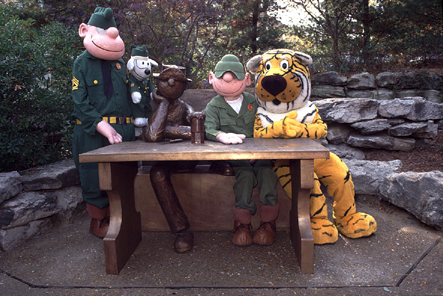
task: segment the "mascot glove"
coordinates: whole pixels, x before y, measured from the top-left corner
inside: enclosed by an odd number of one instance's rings
[[[240,144],[244,141],[241,141],[247,137],[243,134],[228,133],[220,132],[216,137],[217,141],[218,141],[224,144]]]
[[[144,118],[140,117],[141,118],[135,118],[134,121],[134,126],[139,127],[143,127],[148,125],[148,118]]]
[[[294,138],[298,136],[302,133],[303,129],[303,125],[297,120],[296,119],[297,115],[297,111],[291,111],[291,112],[287,114],[283,120],[283,124],[282,128],[285,135]]]
[[[137,92],[132,92],[131,95],[132,100],[134,104],[139,104],[141,101],[142,96],[141,93]]]
[[[114,144],[122,142],[122,136],[106,121],[102,120],[102,121],[98,123],[96,127],[96,131],[97,131],[105,137],[107,138],[110,144]]]

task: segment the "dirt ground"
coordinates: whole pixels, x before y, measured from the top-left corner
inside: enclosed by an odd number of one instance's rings
[[[366,156],[365,160],[375,160],[388,161],[398,159],[402,161],[403,166],[401,172],[413,171],[414,172],[426,172],[436,170],[443,171],[443,131],[434,139],[432,144],[428,147],[415,149],[411,151],[398,151],[380,150],[364,151]]]

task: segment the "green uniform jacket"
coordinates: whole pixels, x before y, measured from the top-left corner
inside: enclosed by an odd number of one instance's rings
[[[104,93],[103,80],[100,59],[93,57],[89,52],[85,51],[74,61],[72,87],[72,96],[74,103],[73,117],[81,121],[83,130],[90,135],[94,135],[96,126],[102,119],[102,117],[132,117],[132,111],[130,105],[130,100],[125,62],[121,59],[114,61],[108,61],[111,67],[111,78],[113,85],[114,92],[112,97],[108,99]]]
[[[260,192],[259,199],[262,204],[271,206],[275,206],[277,201],[277,194],[276,190],[277,178],[272,169],[272,162],[269,160],[257,160],[254,164],[250,164],[249,160],[229,160],[234,170],[236,178],[234,185],[236,208],[249,210],[253,216],[256,212],[257,208],[251,197],[253,188],[259,184]],[[243,91],[243,102],[239,114],[237,114],[222,96],[218,95],[211,100],[207,105],[205,111],[205,135],[208,140],[216,141],[216,135],[221,132],[243,134],[249,138],[253,137],[254,125],[258,104],[254,96]],[[251,173],[254,176],[250,177]]]
[[[207,105],[205,111],[206,118],[205,119],[205,135],[208,140],[216,141],[216,137],[220,132],[242,134],[246,135],[246,137],[253,137],[253,133],[254,125],[258,104],[255,97],[251,94],[243,91],[243,102],[239,114],[237,114],[222,96],[218,95],[211,100]]]
[[[121,59],[114,61],[108,61],[111,69],[111,78],[113,86],[113,95],[108,99],[104,93],[104,85],[100,59],[94,57],[85,50],[74,62],[72,85],[72,95],[74,106],[73,117],[81,121],[81,124],[76,124],[74,128],[73,145],[73,151],[74,161],[79,173],[82,189],[82,196],[86,203],[96,206],[101,209],[108,206],[109,202],[107,196],[103,194],[99,187],[98,168],[97,163],[79,163],[79,154],[103,147],[110,144],[107,138],[95,131],[97,125],[102,119],[102,117],[132,117],[129,92],[125,62]],[[130,141],[135,139],[134,134],[134,127],[132,123],[123,125],[117,124],[111,124],[116,130],[123,137],[123,141]]]
[[[148,79],[141,81],[137,80],[134,76],[129,76],[130,89],[130,93],[135,92],[139,92],[142,96],[140,103],[138,104],[133,103],[131,98],[132,109],[134,118],[142,117],[143,118],[148,118],[152,112],[150,93],[154,90],[154,86],[152,82]]]

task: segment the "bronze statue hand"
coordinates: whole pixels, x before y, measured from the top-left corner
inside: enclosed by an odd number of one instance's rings
[[[152,93],[152,97],[154,101],[158,104],[162,103],[160,102],[164,102],[168,104],[169,104],[169,103],[168,99],[167,99],[159,94],[158,95],[158,91],[157,88],[155,88]]]

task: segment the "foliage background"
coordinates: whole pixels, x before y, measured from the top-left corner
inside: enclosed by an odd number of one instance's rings
[[[384,71],[404,71],[430,69],[441,73],[443,68],[443,25],[441,1],[437,0],[249,0],[64,0],[57,1],[43,0],[2,1],[0,5],[0,72],[0,171],[21,170],[71,157],[72,129],[71,73],[73,61],[84,49],[78,34],[78,24],[88,21],[96,6],[113,8],[118,28],[127,48],[124,60],[129,58],[130,44],[147,45],[151,57],[161,64],[172,64],[184,66],[188,77],[192,79],[191,88],[208,88],[207,76],[224,54],[231,53],[237,55],[244,64],[252,56],[274,48],[290,48],[310,54],[314,61],[312,72],[335,71],[348,74],[365,71],[375,74]],[[303,18],[294,13],[295,25],[286,25],[279,20],[278,11],[294,8],[304,11]]]
[[[72,128],[70,114],[73,108],[70,96],[70,81],[73,59],[79,46],[77,34],[67,27],[59,23],[49,23],[41,26],[29,17],[40,18],[38,14],[31,14],[23,15],[21,11],[11,6],[0,6],[0,38],[1,42],[0,53],[0,91],[1,95],[0,108],[0,171],[20,170],[39,165],[50,163],[70,156]]]

